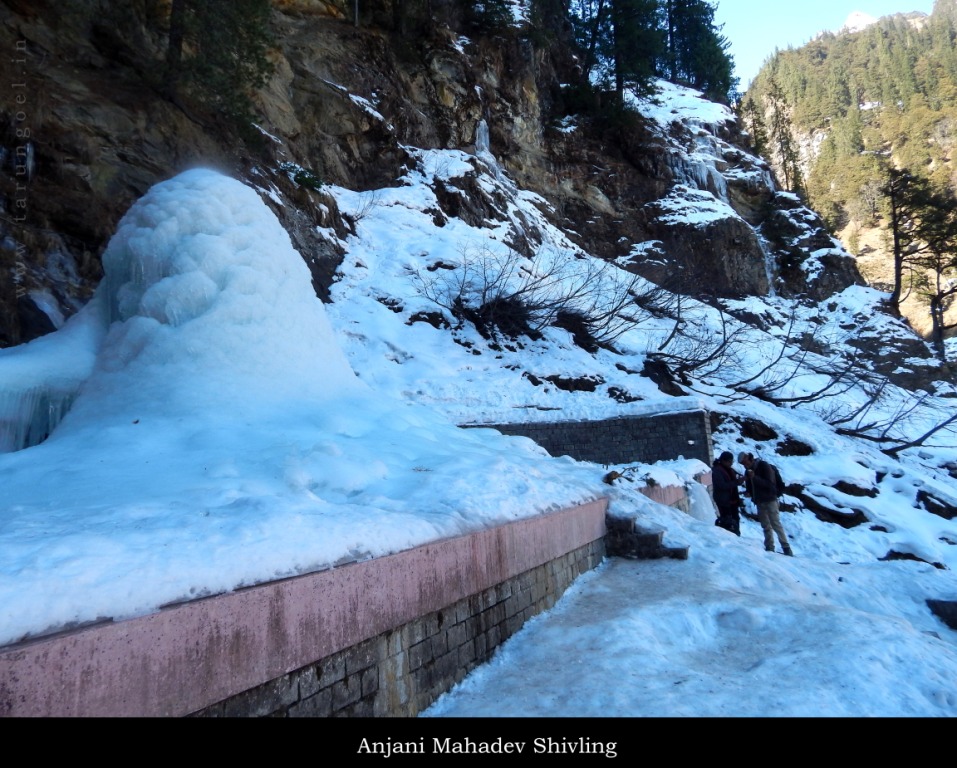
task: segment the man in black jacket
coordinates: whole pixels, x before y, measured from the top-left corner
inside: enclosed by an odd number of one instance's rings
[[[712,480],[713,498],[719,514],[717,525],[740,536],[740,515],[739,510],[742,502],[738,489],[743,480],[733,467],[734,454],[725,450],[714,463],[712,467]]]
[[[742,452],[737,459],[745,468],[745,486],[757,508],[760,522],[763,528],[765,549],[771,552],[775,551],[775,541],[774,536],[776,533],[784,555],[793,556],[788,539],[780,520],[776,481],[773,468],[768,462],[756,458],[750,453]]]

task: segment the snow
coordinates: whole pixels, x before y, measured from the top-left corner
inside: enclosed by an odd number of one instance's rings
[[[655,126],[660,138],[672,147],[665,157],[678,183],[696,187],[706,194],[709,190],[726,203],[728,194],[727,179],[736,177],[743,179],[753,175],[761,184],[770,179],[769,172],[757,158],[749,158],[749,169],[729,168],[728,158],[733,160],[744,157],[743,153],[720,137],[722,131],[735,121],[734,115],[729,108],[706,100],[701,92],[659,80],[655,84],[656,93],[649,97],[637,99],[629,95],[628,103]],[[690,147],[674,138],[674,124],[679,124],[681,136],[691,136]],[[737,214],[729,208],[725,212],[736,218]]]
[[[0,642],[5,643],[109,615],[117,619],[153,611],[163,604],[386,553],[595,497],[586,469],[565,460],[543,461],[543,451],[529,441],[484,430],[461,430],[437,413],[378,394],[356,377],[338,345],[321,302],[314,296],[308,271],[276,219],[252,189],[212,171],[193,170],[156,186],[126,214],[104,257],[105,279],[93,300],[62,331],[0,356],[4,372],[26,366],[38,377],[52,370],[48,349],[69,348],[76,354],[73,382],[91,367],[68,414],[44,443],[0,456],[0,475],[5,491],[0,537]]]
[[[897,460],[828,426],[837,411],[890,422],[889,433],[913,437],[952,403],[947,386],[909,410],[913,394],[889,388],[870,406],[862,386],[844,388],[837,396],[779,407],[746,394],[745,380],[792,398],[816,391],[835,367],[852,318],[875,316],[876,291],[851,287],[824,309],[757,296],[725,306],[778,325],[766,332],[689,299],[683,306],[685,326],[708,338],[724,330],[738,335],[736,352],[697,376],[688,398],[669,398],[637,370],[670,337],[674,322],[649,314],[616,341],[616,349],[586,353],[562,329],[547,327],[539,340],[487,339],[424,296],[418,276],[460,271],[476,253],[515,258],[508,244],[520,233],[536,232],[542,246],[522,263],[527,272],[550,260],[558,282],[571,280],[583,255],[543,214],[544,200],[516,188],[498,165],[460,151],[407,148],[413,161],[399,185],[361,193],[327,185],[341,210],[358,213],[352,233],[338,242],[346,254],[327,306],[314,297],[308,270],[257,190],[211,170],[194,169],[155,186],[125,215],[104,256],[105,278],[91,302],[52,335],[0,353],[0,468],[0,645],[107,618],[118,620],[152,612],[162,605],[361,560],[610,494],[612,511],[666,531],[666,543],[690,547],[688,561],[606,561],[501,648],[492,661],[434,704],[426,716],[607,716],[710,715],[957,716],[957,635],[928,610],[926,599],[957,600],[957,522],[922,510],[919,491],[957,507],[957,485],[946,469],[957,465],[953,434],[946,431]],[[529,440],[457,424],[591,418],[689,408],[703,406],[719,417],[714,449],[768,455],[787,481],[838,510],[860,510],[868,522],[849,529],[819,520],[798,498],[786,496],[783,517],[796,557],[763,552],[760,526],[745,518],[740,538],[713,526],[711,502],[691,480],[701,463],[681,460],[628,468],[612,487],[602,481],[610,467],[549,456]],[[479,226],[442,216],[433,185],[450,192],[471,178],[499,210]],[[691,514],[659,505],[639,493],[647,479],[690,488]],[[775,368],[790,317],[792,339],[811,329],[836,352],[789,355]],[[600,378],[596,391],[567,391],[524,375]],[[778,442],[747,437],[740,425],[749,418],[774,427]],[[708,217],[722,200],[698,192],[686,215]],[[809,445],[810,455],[777,456],[772,449],[788,437]],[[39,444],[20,433],[41,423],[51,435]],[[637,398],[624,407],[608,395],[613,386]],[[426,312],[444,317],[450,328],[415,320]],[[885,559],[892,552],[918,559]]]
[[[657,200],[651,205],[662,212],[657,218],[661,223],[672,224],[684,223],[700,227],[718,221],[730,218],[740,218],[731,207],[706,191],[689,189],[677,184],[667,197]]]
[[[742,538],[675,512],[665,522],[670,532],[680,528],[693,543],[689,560],[609,560],[577,581],[553,609],[534,618],[503,645],[491,660],[431,706],[422,717],[951,717],[957,714],[954,633],[931,617],[923,601],[940,587],[934,567],[895,562],[840,565],[829,561],[843,547],[837,540],[812,542],[786,513],[784,524],[797,548],[794,559],[762,551],[759,524],[743,518]],[[623,731],[617,738],[631,745],[634,737]]]
[[[868,14],[861,11],[853,11],[848,17],[842,27],[840,28],[839,33],[854,33],[862,31],[873,24],[877,23],[878,19]]]
[[[639,100],[636,104],[639,111],[646,117],[653,120],[666,131],[672,122],[680,122],[694,126],[709,126],[713,132],[721,124],[734,122],[735,118],[732,112],[727,106],[706,100],[701,92],[673,84],[663,80],[658,80],[653,84],[657,92],[651,97]]]

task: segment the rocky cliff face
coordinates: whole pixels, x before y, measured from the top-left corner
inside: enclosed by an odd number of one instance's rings
[[[380,18],[353,25],[350,5],[331,0],[284,0],[275,2],[276,45],[272,78],[258,96],[260,139],[243,141],[212,116],[174,106],[151,84],[164,52],[164,3],[142,0],[124,4],[85,0],[60,3],[5,0],[0,5],[0,45],[13,62],[12,83],[0,93],[2,218],[0,230],[0,346],[19,344],[56,328],[85,301],[101,276],[99,257],[122,214],[154,183],[197,164],[219,167],[257,188],[277,213],[312,271],[318,295],[325,297],[342,253],[322,229],[346,233],[361,211],[340,211],[321,182],[363,191],[397,184],[411,147],[455,148],[490,153],[515,183],[547,200],[545,215],[579,247],[688,294],[728,297],[775,292],[819,300],[861,280],[850,257],[826,234],[818,217],[789,196],[776,192],[767,166],[748,153],[732,113],[718,107],[712,122],[688,122],[664,92],[660,106],[644,105],[643,117],[620,122],[576,117],[565,83],[574,81],[576,63],[556,29],[550,45],[538,44],[520,27],[488,37],[473,36],[438,2],[437,22],[425,37],[400,35]],[[495,200],[463,180],[463,187],[441,190],[442,209],[435,214],[480,220],[498,217]],[[515,224],[511,245],[521,252],[535,234]]]

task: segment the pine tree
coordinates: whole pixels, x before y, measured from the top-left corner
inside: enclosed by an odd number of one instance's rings
[[[573,0],[570,10],[577,40],[583,53],[583,75],[589,83],[595,78],[610,85],[620,94],[627,88],[639,93],[648,93],[654,77],[658,76],[702,90],[711,99],[727,102],[738,81],[733,75],[733,61],[727,52],[729,44],[714,23],[714,8],[705,0]]]
[[[658,0],[613,0],[611,16],[613,31],[613,42],[616,92],[621,96],[626,87],[641,95],[649,93],[653,90],[651,83],[657,75],[656,62],[664,51],[664,37],[658,22]]]
[[[887,236],[887,258],[895,276],[889,304],[896,312],[916,287],[931,315],[937,345],[949,331],[943,314],[956,298],[948,292],[955,277],[946,245],[948,238],[927,231],[937,212],[954,210],[957,177],[952,160],[957,112],[957,0],[939,0],[931,17],[918,24],[901,16],[886,18],[858,33],[824,36],[801,48],[775,53],[755,79],[745,97],[765,106],[769,129],[769,153],[786,186],[793,186],[791,167],[785,160],[791,151],[776,105],[782,105],[793,136],[825,136],[802,162],[807,162],[806,192],[810,203],[835,231],[850,225],[881,228]],[[931,187],[942,189],[931,206]]]
[[[744,126],[750,137],[753,150],[758,155],[764,155],[768,148],[768,139],[767,130],[762,113],[755,103],[753,98],[749,95],[740,103],[739,114]]]
[[[573,0],[571,11],[571,18],[577,45],[582,52],[581,85],[588,86],[595,79],[601,80],[610,40],[613,39],[610,30],[610,18],[611,12],[610,1],[602,0]]]
[[[776,79],[772,76],[767,95],[770,115],[769,140],[772,153],[776,156],[782,176],[782,186],[786,189],[804,195],[803,180],[800,168],[798,150],[791,130],[790,107],[782,89]]]
[[[219,111],[224,116],[240,123],[249,123],[252,115],[250,91],[262,85],[271,69],[266,53],[271,42],[270,21],[272,9],[270,0],[172,0],[170,7],[170,23],[164,83],[168,95],[176,102],[189,95]]]
[[[568,17],[568,4],[566,0],[530,0],[530,16],[531,26],[535,33],[533,39],[541,41],[563,42],[567,41]],[[403,5],[403,2],[396,2],[396,5]]]
[[[506,28],[512,24],[513,18],[510,0],[477,0],[471,3],[468,14],[468,18],[472,26],[478,33],[485,34],[495,32]]]
[[[926,241],[920,224],[932,209],[934,200],[930,186],[926,180],[906,170],[887,166],[884,171],[884,183],[881,190],[885,198],[893,261],[894,286],[888,303],[893,311],[899,313],[901,303],[907,296],[913,286],[911,280],[914,265],[926,247]]]
[[[672,82],[687,84],[702,91],[712,99],[726,101],[738,81],[733,75],[733,61],[727,52],[731,44],[720,32],[720,27],[714,24],[714,7],[706,0],[664,0],[663,10],[667,41],[667,51],[664,61],[663,71]]]
[[[590,82],[595,79],[606,87],[613,87],[620,99],[626,89],[642,96],[653,91],[652,83],[657,74],[656,63],[663,49],[663,38],[657,21],[658,0],[595,0],[578,2],[574,5],[572,17],[577,39],[583,51],[583,75]]]
[[[948,322],[947,313],[957,302],[957,205],[953,193],[946,189],[932,189],[922,201],[922,206],[918,212],[917,236],[924,246],[913,260],[919,275],[918,283],[922,296],[927,302],[932,323],[931,340],[936,352],[942,361],[946,361],[944,341],[946,332],[957,327],[957,322]]]

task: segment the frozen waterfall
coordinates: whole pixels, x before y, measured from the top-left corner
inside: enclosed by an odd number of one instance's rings
[[[20,450],[42,442],[50,435],[67,413],[83,384],[91,374],[99,347],[105,334],[106,322],[98,301],[94,299],[58,331],[17,347],[0,350],[0,453]]]
[[[490,141],[489,130],[487,122],[483,119],[476,125],[475,149],[476,155],[487,167],[497,181],[510,187],[514,188],[514,185],[506,177],[497,159],[492,153],[490,149]]]
[[[755,230],[756,238],[764,258],[764,263],[765,271],[768,283],[768,296],[773,297],[777,296],[775,286],[777,274],[776,262],[765,238],[759,231]]]

